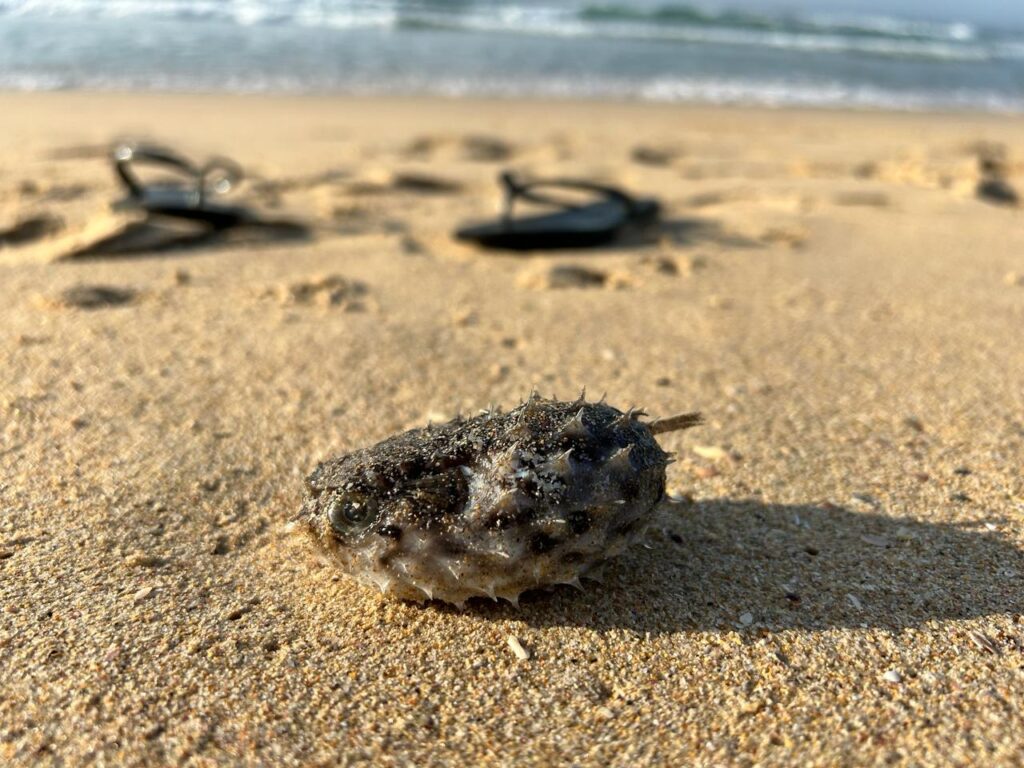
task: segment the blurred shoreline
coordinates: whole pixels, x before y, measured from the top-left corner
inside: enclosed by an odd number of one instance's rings
[[[881,108],[913,111],[943,109],[1024,113],[1024,32],[959,21],[917,21],[880,15],[711,12],[685,4],[657,3],[605,4],[576,0],[466,0],[456,3],[427,0],[254,0],[214,3],[203,0],[167,0],[157,4],[133,0],[39,0],[22,6],[0,4],[0,87],[26,91],[103,90],[208,91],[249,93],[430,94],[452,97],[526,97],[614,99],[680,103]]]
[[[383,107],[421,106],[425,108],[452,109],[458,111],[480,107],[497,110],[534,109],[562,109],[647,111],[654,113],[677,112],[684,114],[808,115],[892,118],[926,122],[930,118],[1016,124],[1024,119],[1024,112],[932,105],[912,109],[882,105],[826,104],[774,104],[741,102],[663,101],[624,96],[548,95],[507,95],[485,94],[455,95],[435,92],[413,91],[380,92],[376,90],[356,91],[246,91],[110,88],[87,88],[39,90],[0,87],[0,107],[7,101],[40,106],[67,101],[84,106],[91,103],[128,106],[133,102],[195,104],[214,102],[243,105],[304,104],[311,108],[356,105]],[[20,123],[16,114],[0,115],[0,125],[9,117]]]
[[[841,88],[791,91],[784,85],[763,89],[757,85],[735,84],[669,84],[651,89],[651,93],[638,93],[627,84],[590,92],[582,91],[570,83],[560,83],[548,90],[539,92],[512,84],[474,88],[455,83],[430,86],[368,86],[342,89],[267,85],[253,88],[237,87],[222,89],[183,85],[175,87],[148,87],[114,84],[103,86],[22,85],[9,79],[0,84],[0,94],[65,94],[242,97],[277,99],[298,98],[349,100],[409,100],[465,102],[493,101],[499,103],[533,102],[546,103],[646,104],[695,108],[783,111],[862,112],[950,115],[979,114],[1013,117],[1024,116],[1024,100],[1019,104],[1005,100],[947,101],[916,97],[895,101],[873,91],[853,95]]]

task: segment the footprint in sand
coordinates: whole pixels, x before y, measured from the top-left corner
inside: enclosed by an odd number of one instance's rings
[[[34,180],[29,179],[22,182],[18,188],[19,195],[23,198],[34,198],[37,203],[65,203],[77,200],[88,194],[92,188],[85,184],[57,184],[44,189]]]
[[[521,273],[517,279],[517,284],[522,288],[533,290],[552,290],[576,288],[624,288],[630,286],[633,282],[628,274],[621,272],[610,272],[573,264],[560,264],[537,269],[530,269]]]
[[[640,264],[650,270],[658,274],[670,276],[678,276],[680,272],[679,266],[676,260],[671,257],[663,255],[646,255],[640,259]]]
[[[463,155],[466,159],[477,162],[501,162],[510,160],[516,152],[513,145],[497,137],[482,135],[470,135],[463,137],[461,144]]]
[[[126,305],[135,301],[138,296],[138,291],[132,288],[95,284],[77,284],[62,291],[55,297],[46,300],[46,304],[53,308],[99,309]]]
[[[636,145],[631,152],[631,160],[637,164],[655,167],[666,167],[685,154],[683,148],[677,145],[665,144],[667,145]]]
[[[707,260],[700,256],[683,255],[675,256],[664,254],[652,254],[643,256],[639,262],[641,266],[658,274],[671,277],[683,276],[689,277],[707,267]]]
[[[64,229],[64,222],[60,217],[49,213],[42,213],[23,218],[7,229],[0,229],[0,247],[25,245],[57,234]]]
[[[276,299],[280,303],[287,306],[302,305],[311,305],[323,307],[339,307],[346,311],[360,311],[366,308],[362,300],[368,292],[365,285],[336,274],[330,274],[296,282],[267,287],[263,292],[263,297]]]
[[[437,149],[451,142],[450,137],[425,135],[414,138],[400,153],[410,158],[429,159]]]
[[[469,134],[460,138],[442,135],[425,135],[413,139],[400,153],[406,157],[423,160],[431,159],[438,151],[454,149],[461,153],[462,159],[478,162],[502,162],[510,160],[516,153],[514,145],[498,137],[482,134]]]
[[[405,235],[400,238],[399,243],[402,253],[409,256],[429,256],[431,253],[429,248],[420,240],[410,235]]]
[[[330,219],[330,231],[335,235],[354,236],[372,234],[388,234],[403,235],[408,233],[408,226],[400,220],[382,217],[381,213],[374,208],[351,202],[335,203],[331,201],[324,201],[320,206],[325,216]]]
[[[88,193],[90,187],[84,184],[57,184],[44,189],[37,180],[29,178],[20,182],[17,187],[17,195],[23,199],[35,199],[39,202],[69,202],[77,199]]]
[[[463,186],[461,182],[435,174],[416,171],[392,171],[384,169],[369,169],[345,186],[346,193],[360,195],[375,195],[399,192],[427,195],[453,194],[463,191]]]
[[[391,181],[391,187],[397,190],[422,194],[454,194],[462,191],[463,185],[457,181],[432,174],[413,172],[396,172]]]

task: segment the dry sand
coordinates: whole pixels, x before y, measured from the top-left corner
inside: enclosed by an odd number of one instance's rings
[[[58,94],[0,95],[0,238],[17,241],[0,249],[0,761],[9,764],[494,764],[523,765],[1022,764],[1024,760],[1024,212],[978,200],[979,156],[1006,147],[1005,178],[1024,189],[1024,123],[1019,118],[745,111],[638,105]],[[530,596],[520,609],[481,602],[468,611],[387,602],[323,564],[281,529],[300,502],[303,478],[319,460],[427,421],[521,399],[533,387],[565,397],[586,390],[661,415],[700,408],[709,424],[663,441],[682,458],[668,473],[677,501],[664,506],[650,535],[583,595],[568,588]],[[129,221],[107,205],[120,194],[102,156],[107,141],[122,135],[157,137],[195,155],[230,154],[257,176],[245,199],[273,215],[303,215],[316,229],[309,244],[255,237],[155,256],[56,263],[54,259]],[[601,178],[662,197],[669,220],[659,235],[597,252],[513,257],[476,252],[449,239],[455,223],[495,211],[497,170],[508,165],[528,172]]]

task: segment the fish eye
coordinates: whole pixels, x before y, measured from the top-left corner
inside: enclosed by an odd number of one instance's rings
[[[376,516],[377,510],[376,502],[372,498],[358,494],[345,494],[336,497],[330,502],[327,511],[328,519],[333,529],[340,533],[350,532],[370,524]]]

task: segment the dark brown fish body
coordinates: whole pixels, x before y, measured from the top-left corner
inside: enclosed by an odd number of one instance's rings
[[[597,563],[619,553],[643,530],[665,490],[665,467],[671,460],[654,439],[654,433],[688,427],[700,420],[693,414],[648,424],[637,420],[642,412],[624,412],[602,403],[562,402],[535,397],[507,414],[491,412],[472,418],[402,433],[371,447],[320,464],[307,481],[308,493],[300,518],[349,574],[399,598],[418,600],[433,598],[459,604],[474,596],[502,597],[515,602],[524,590],[557,583],[573,583]]]

